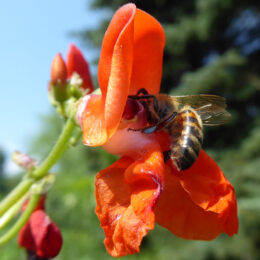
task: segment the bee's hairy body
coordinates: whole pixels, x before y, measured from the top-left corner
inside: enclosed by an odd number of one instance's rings
[[[196,160],[199,154],[202,144],[203,137],[202,128],[202,123],[200,118],[197,114],[196,111],[189,106],[185,106],[181,108],[178,106],[177,102],[175,102],[166,95],[161,94],[159,95],[154,95],[157,103],[155,107],[151,101],[143,103],[146,107],[147,115],[147,119],[149,124],[154,124],[158,123],[171,115],[172,113],[177,112],[176,117],[165,127],[160,131],[167,131],[171,138],[171,143],[170,150],[166,152],[168,159],[172,160],[178,170],[184,170],[190,167]]]
[[[196,160],[199,154],[202,144],[203,137],[201,120],[194,110],[188,107],[184,107],[177,115],[176,117],[168,128],[168,131],[171,137],[172,142],[171,143],[171,148],[169,154],[169,156],[176,166],[178,170],[184,170],[190,167]]]

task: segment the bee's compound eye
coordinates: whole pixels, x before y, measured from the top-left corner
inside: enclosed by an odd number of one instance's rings
[[[139,111],[143,109],[143,108],[142,104],[138,101],[131,98],[128,98],[126,104],[123,114],[123,119],[128,120],[130,120],[134,118]]]

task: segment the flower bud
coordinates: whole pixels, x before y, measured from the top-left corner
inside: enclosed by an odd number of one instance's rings
[[[68,54],[67,57],[67,62],[68,78],[72,78],[71,77],[75,72],[81,77],[83,81],[82,85],[82,89],[89,90],[88,94],[89,93],[93,91],[93,85],[90,73],[88,64],[80,50],[74,45],[72,43],[69,48]]]
[[[55,101],[62,102],[66,100],[67,98],[66,79],[67,81],[67,69],[66,64],[62,57],[60,53],[58,53],[55,57],[52,63],[51,68],[51,80],[49,88],[50,98]]]
[[[21,247],[25,248],[30,256],[34,256],[38,259],[47,259],[52,258],[58,255],[60,251],[62,244],[62,237],[60,232],[58,228],[54,222],[47,215],[44,210],[44,202],[45,198],[44,194],[41,200],[40,200],[38,205],[30,217],[28,221],[24,227],[20,230],[18,238],[18,243]],[[25,206],[23,209],[25,209],[26,205]]]
[[[53,60],[51,67],[51,83],[55,85],[59,83],[61,83],[63,86],[66,82],[67,78],[67,70],[65,62],[62,57],[60,53],[58,53]]]
[[[18,151],[15,151],[12,155],[12,159],[16,164],[22,168],[27,170],[29,171],[36,167],[37,163],[36,161],[26,154]]]

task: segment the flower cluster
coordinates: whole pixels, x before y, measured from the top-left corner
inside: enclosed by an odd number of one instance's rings
[[[71,44],[68,51],[67,56],[67,65],[59,52],[53,60],[51,67],[51,80],[49,84],[49,94],[50,102],[56,107],[59,114],[65,118],[69,118],[73,117],[75,104],[79,98],[93,91],[93,85],[90,73],[88,64],[81,52],[75,45]]]
[[[65,86],[66,82],[71,79],[74,73],[77,73],[80,77],[82,79],[82,83],[81,87],[84,89],[89,89],[90,92],[93,91],[93,85],[89,70],[89,67],[87,62],[83,56],[81,52],[75,45],[71,44],[68,51],[67,56],[67,65],[65,62],[62,57],[63,56],[59,53],[57,54],[53,60],[51,67],[51,82],[54,86],[58,84]]]

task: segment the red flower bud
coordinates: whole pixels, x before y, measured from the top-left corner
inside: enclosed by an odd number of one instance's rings
[[[81,78],[82,78],[83,82],[82,88],[85,89],[89,89],[91,93],[93,90],[93,85],[90,73],[88,64],[80,50],[74,45],[70,44],[69,50],[67,56],[67,62],[68,78],[70,78],[74,72],[78,73]]]
[[[20,230],[18,238],[18,244],[29,252],[31,253],[35,253],[38,257],[43,258],[52,258],[58,255],[60,251],[62,244],[62,237],[60,232],[58,228],[55,223],[51,220],[45,212],[43,208],[45,207],[43,205],[44,199],[39,201],[40,204],[33,213],[28,221],[24,227]]]
[[[60,53],[58,53],[53,60],[51,67],[51,82],[54,84],[60,83],[65,84],[67,79],[67,68],[65,62],[62,57]]]

